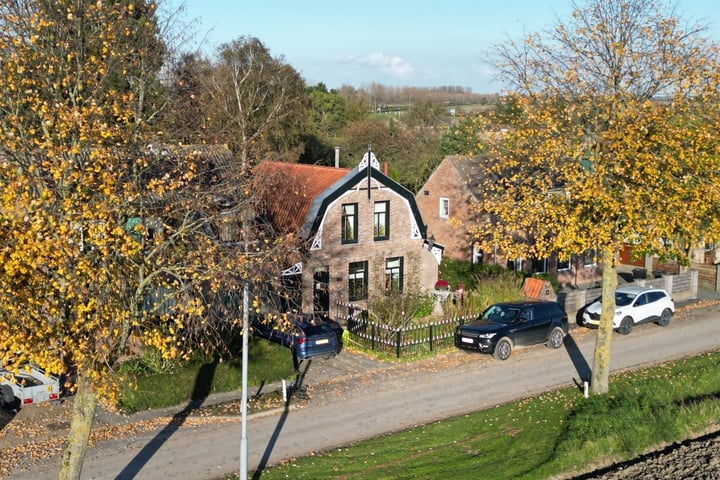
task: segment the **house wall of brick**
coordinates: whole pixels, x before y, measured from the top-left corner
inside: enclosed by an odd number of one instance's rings
[[[368,289],[370,298],[381,293],[384,288],[386,258],[403,257],[403,290],[426,291],[434,288],[438,273],[438,265],[434,257],[425,246],[423,238],[413,238],[412,213],[405,199],[389,188],[372,188],[370,200],[366,189],[354,189],[347,192],[329,206],[322,223],[321,249],[310,251],[304,263],[302,276],[303,310],[309,313],[313,307],[313,274],[316,268],[327,268],[329,272],[329,301],[331,311],[337,302],[352,303],[366,307],[368,302],[348,300],[348,274],[350,262],[368,261]],[[342,205],[357,202],[358,210],[358,243],[342,244],[341,232]],[[374,240],[374,204],[380,201],[389,201],[390,213],[389,240]],[[378,187],[377,182],[373,181],[373,186]],[[364,187],[364,181],[359,184]]]
[[[472,261],[472,241],[466,227],[469,214],[470,197],[462,179],[449,158],[445,158],[433,173],[422,188],[416,195],[416,202],[427,227],[428,237],[433,236],[437,242],[445,247],[443,257],[457,260]],[[440,198],[449,198],[449,218],[440,218]]]

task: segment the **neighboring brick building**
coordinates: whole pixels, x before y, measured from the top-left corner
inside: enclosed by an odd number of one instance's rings
[[[545,259],[507,259],[498,251],[482,251],[474,245],[474,239],[468,229],[469,225],[476,221],[471,210],[472,204],[479,201],[482,176],[480,167],[481,157],[447,156],[439,165],[416,195],[416,201],[427,226],[428,237],[444,245],[443,257],[451,259],[476,263],[496,264],[529,274],[542,273],[552,274],[557,277],[559,286],[584,287],[594,286],[601,278],[601,269],[598,265],[594,250],[573,256],[569,260],[560,262],[556,256]]]
[[[482,253],[473,246],[473,239],[467,228],[471,221],[470,205],[477,200],[472,190],[480,184],[478,168],[475,163],[466,157],[456,156],[448,156],[440,164],[427,180],[423,187],[416,195],[416,201],[427,226],[428,235],[435,239],[444,246],[443,256],[455,260],[481,262]]]
[[[261,212],[280,234],[295,234],[305,245],[300,262],[288,266],[283,275],[300,285],[301,299],[299,303],[303,312],[327,312],[338,303],[351,303],[366,308],[368,300],[389,288],[431,291],[437,280],[442,248],[427,241],[426,229],[412,193],[380,171],[378,162],[373,153],[368,151],[356,169],[347,169],[266,161],[257,167],[256,176],[269,193],[263,199]]]

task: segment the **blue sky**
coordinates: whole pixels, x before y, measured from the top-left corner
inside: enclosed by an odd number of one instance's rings
[[[205,39],[197,46],[210,53],[218,45],[244,35],[259,38],[275,57],[281,56],[303,76],[309,86],[322,82],[330,88],[338,88],[344,84],[359,88],[374,82],[392,86],[432,87],[446,85],[469,87],[474,93],[494,93],[502,91],[504,86],[493,81],[491,69],[484,59],[494,46],[510,38],[518,40],[527,32],[537,32],[556,23],[557,18],[567,18],[571,10],[571,0],[457,0],[453,2],[422,0],[371,0],[341,1],[313,0],[306,2],[290,0],[168,0],[171,6],[185,5],[185,20],[196,20],[197,39]],[[678,0],[672,3],[684,18],[702,22],[710,27],[707,35],[720,44],[720,13],[714,0]]]

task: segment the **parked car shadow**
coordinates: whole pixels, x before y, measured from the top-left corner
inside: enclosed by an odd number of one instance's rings
[[[216,360],[212,362],[204,364],[200,367],[195,383],[190,402],[179,412],[175,414],[167,425],[152,439],[141,450],[115,478],[117,480],[129,480],[134,478],[168,439],[181,427],[192,411],[200,407],[205,399],[210,394],[213,379],[218,361]]]
[[[584,389],[584,382],[590,382],[591,378],[591,369],[588,363],[584,357],[577,344],[570,333],[565,337],[564,344],[567,352],[573,364],[578,375],[577,379],[573,378],[573,380],[581,391]]]

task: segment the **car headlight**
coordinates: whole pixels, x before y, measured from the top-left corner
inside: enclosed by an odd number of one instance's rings
[[[492,338],[497,334],[495,333],[482,333],[478,335],[478,338],[488,339]]]

